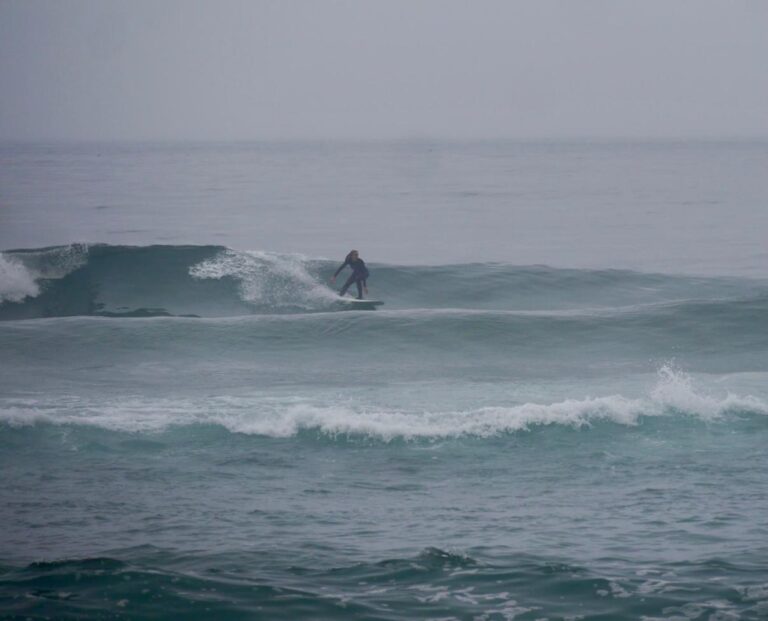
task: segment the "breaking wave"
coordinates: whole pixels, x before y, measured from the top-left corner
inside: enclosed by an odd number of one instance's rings
[[[574,398],[552,403],[526,403],[453,411],[398,410],[362,403],[344,402],[330,403],[304,398],[283,398],[252,396],[211,397],[202,399],[152,399],[133,397],[90,402],[87,398],[69,397],[48,400],[32,399],[7,399],[0,403],[0,421],[14,427],[42,424],[90,426],[118,432],[153,433],[186,426],[220,426],[233,433],[278,438],[292,437],[311,432],[327,437],[362,437],[385,442],[396,440],[435,440],[457,438],[488,438],[546,427],[588,428],[599,423],[609,423],[622,426],[636,426],[643,418],[680,416],[700,421],[715,421],[732,414],[763,417],[768,414],[768,403],[750,395],[716,394],[696,386],[691,376],[666,364],[659,370],[657,382],[642,398],[631,398],[617,394],[598,397]]]
[[[120,246],[79,244],[38,249],[0,252],[0,320],[66,316],[107,316],[138,317],[179,315],[208,317],[338,311],[338,299],[327,282],[339,262],[296,255],[254,251],[237,251],[219,246]],[[637,308],[643,305],[701,300],[726,303],[747,298],[768,299],[768,285],[761,281],[738,279],[682,277],[614,270],[580,270],[494,264],[424,266],[372,265],[371,296],[386,300],[387,309],[436,308],[533,311],[571,309]]]

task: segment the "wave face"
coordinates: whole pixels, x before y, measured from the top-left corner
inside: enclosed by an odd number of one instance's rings
[[[63,246],[30,250],[7,251],[0,254],[0,320],[68,316],[144,317],[151,316],[195,316],[208,317],[317,312],[339,310],[339,301],[327,284],[337,262],[274,253],[237,251],[217,246],[112,246],[100,244]],[[768,285],[753,281],[719,278],[674,277],[615,270],[568,270],[540,266],[520,267],[497,264],[418,267],[372,265],[371,296],[386,300],[388,309],[422,308],[539,311],[634,307],[650,304],[756,296],[763,305],[768,297]]]
[[[214,280],[196,280],[189,275],[190,267],[211,257],[222,249],[215,247],[178,247],[166,246],[132,247],[97,245],[74,245],[33,250],[3,252],[4,264],[10,266],[15,278],[0,283],[0,293],[4,301],[0,308],[0,319],[22,319],[65,316],[149,316],[183,314],[215,314],[230,303],[230,312],[237,313],[240,302],[231,283]]]

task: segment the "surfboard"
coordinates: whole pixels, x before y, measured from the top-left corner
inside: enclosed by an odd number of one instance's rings
[[[376,310],[377,307],[382,306],[385,302],[378,300],[373,300],[365,299],[361,300],[350,298],[342,298],[341,301],[343,310]]]

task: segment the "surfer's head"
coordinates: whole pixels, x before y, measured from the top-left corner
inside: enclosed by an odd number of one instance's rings
[[[350,251],[348,255],[349,258],[354,260],[358,258],[359,258],[359,253],[358,251],[353,249],[353,250]]]

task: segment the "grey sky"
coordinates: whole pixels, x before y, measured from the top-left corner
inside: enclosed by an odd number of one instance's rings
[[[471,137],[768,137],[768,1],[572,0],[557,1],[349,0],[204,1],[195,0],[0,0],[0,139],[209,139]]]

